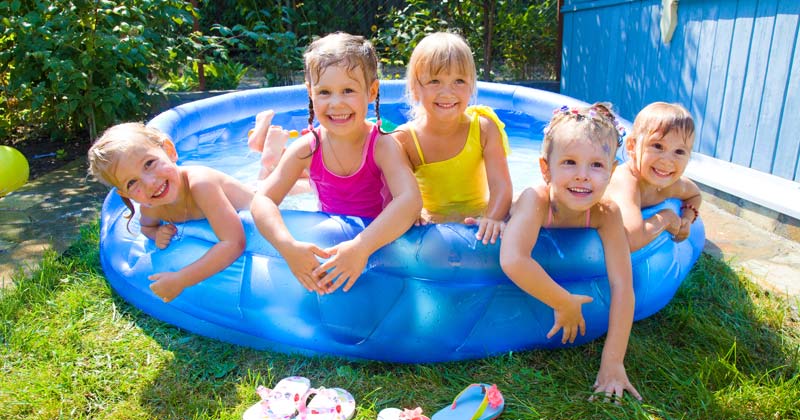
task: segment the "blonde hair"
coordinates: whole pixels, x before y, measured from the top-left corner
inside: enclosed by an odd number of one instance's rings
[[[162,132],[138,122],[132,122],[115,125],[109,128],[93,143],[88,152],[89,174],[105,185],[113,187],[120,187],[119,182],[114,175],[114,171],[119,160],[135,148],[142,146],[156,148],[162,148],[164,144],[169,138]]]
[[[448,32],[438,32],[428,35],[422,39],[412,52],[407,69],[406,78],[407,82],[406,93],[407,99],[412,108],[411,113],[412,119],[418,117],[421,110],[416,97],[416,86],[419,82],[422,74],[435,75],[453,70],[468,75],[471,96],[475,94],[477,74],[472,51],[463,37],[457,34]]]
[[[88,152],[87,157],[89,166],[88,173],[106,186],[121,188],[120,181],[115,177],[114,172],[118,162],[134,149],[143,147],[148,148],[162,148],[165,142],[169,140],[168,136],[160,131],[137,122],[119,124],[106,129],[102,135],[93,143]],[[122,200],[130,212],[126,217],[130,220],[136,212],[132,203],[127,197],[121,196]]]
[[[619,124],[611,110],[612,106],[608,103],[596,103],[586,107],[576,107],[570,108],[566,106],[556,110],[551,120],[544,130],[544,136],[541,147],[541,155],[544,159],[548,160],[556,142],[558,133],[568,127],[573,126],[585,132],[588,139],[595,143],[609,146],[610,158],[614,159],[617,149],[621,146],[622,136]]]
[[[654,135],[662,137],[674,130],[683,135],[685,145],[694,140],[694,122],[690,113],[681,105],[676,103],[655,102],[648,105],[639,112],[636,117],[633,125],[632,134],[632,138],[639,142]]]

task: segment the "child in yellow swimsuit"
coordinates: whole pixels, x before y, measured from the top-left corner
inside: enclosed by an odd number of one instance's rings
[[[461,222],[479,225],[476,237],[484,243],[494,243],[501,237],[505,225],[504,221],[511,205],[512,188],[506,156],[509,152],[508,140],[503,124],[488,106],[467,106],[476,91],[476,71],[472,52],[463,38],[455,34],[441,32],[426,36],[414,49],[407,70],[407,95],[412,107],[411,120],[393,133],[403,147],[413,167],[422,196],[424,208],[419,223]]]

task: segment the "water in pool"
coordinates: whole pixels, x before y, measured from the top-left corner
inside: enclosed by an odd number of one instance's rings
[[[254,122],[237,122],[228,127],[212,129],[200,134],[197,148],[179,151],[179,164],[186,165],[200,164],[212,167],[233,176],[246,184],[255,186],[259,167],[259,154],[248,149],[246,135]],[[498,115],[505,122],[512,152],[508,157],[509,168],[515,196],[527,187],[542,182],[538,162],[543,128],[545,124],[523,114],[498,110]],[[286,197],[280,207],[284,209],[316,210],[318,206],[314,194],[308,193]],[[302,127],[302,111],[276,115],[274,122],[289,129],[296,129]],[[390,120],[396,123],[403,121],[404,117],[396,117],[399,112],[395,112],[395,117]],[[397,110],[390,105],[380,107],[383,112],[386,107],[391,111],[402,111],[402,107]],[[299,112],[301,121],[297,121]]]

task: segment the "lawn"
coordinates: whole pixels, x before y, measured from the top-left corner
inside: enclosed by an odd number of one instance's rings
[[[0,298],[0,329],[2,372],[0,383],[0,419],[239,419],[246,408],[258,400],[254,390],[258,384],[271,386],[287,375],[303,375],[315,386],[346,388],[357,398],[356,419],[375,419],[378,411],[386,407],[421,407],[430,415],[446,405],[465,386],[474,382],[496,383],[507,399],[503,419],[629,418],[634,419],[779,419],[800,418],[800,321],[796,306],[757,287],[744,274],[733,270],[727,263],[703,254],[671,303],[657,314],[634,325],[626,361],[629,376],[644,398],[643,403],[628,399],[620,405],[606,402],[588,402],[604,339],[575,348],[511,353],[475,361],[422,365],[406,365],[284,355],[235,346],[193,335],[149,317],[116,296],[103,277],[98,258],[98,228],[97,223],[83,227],[81,238],[62,255],[49,254],[32,276],[16,278],[16,288],[4,290]]]

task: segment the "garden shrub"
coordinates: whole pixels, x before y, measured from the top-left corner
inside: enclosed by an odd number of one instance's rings
[[[0,1],[0,66],[2,121],[0,128],[7,131],[16,126],[38,127],[53,138],[83,137],[90,141],[102,129],[119,121],[140,119],[148,109],[149,94],[153,91],[151,80],[175,71],[184,63],[197,59],[204,53],[225,52],[215,46],[215,38],[192,33],[192,9],[187,2],[176,0],[145,0],[78,2],[62,0],[40,1],[15,1]]]

